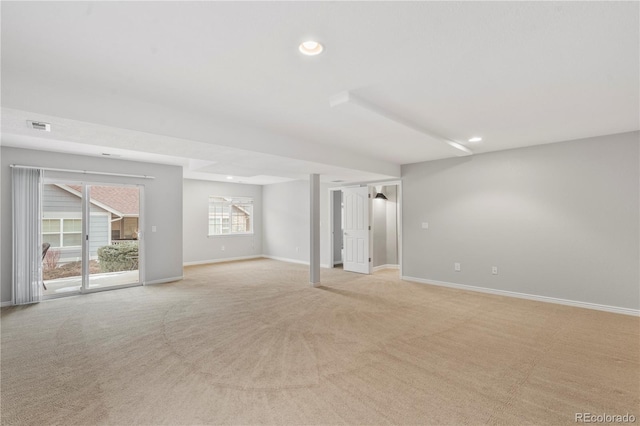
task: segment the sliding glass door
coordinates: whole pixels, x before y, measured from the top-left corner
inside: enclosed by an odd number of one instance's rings
[[[89,242],[88,246],[89,270],[88,289],[96,289],[129,285],[139,283],[140,279],[139,269],[140,201],[140,192],[138,187],[133,187],[97,185],[89,185],[87,189],[88,196],[91,201],[89,208]]]
[[[114,185],[96,185],[62,182],[45,182],[43,194],[42,235],[43,247],[43,282],[45,298],[134,285],[141,283],[140,264],[141,189],[136,186]]]
[[[45,183],[43,187],[42,212],[43,296],[57,296],[81,292],[83,271],[82,260],[83,220],[82,187],[77,185],[58,183]]]

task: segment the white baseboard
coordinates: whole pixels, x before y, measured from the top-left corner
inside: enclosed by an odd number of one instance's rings
[[[288,258],[281,257],[268,255],[263,255],[264,258],[286,262],[291,263],[306,265],[309,265],[309,262],[307,261],[300,260]]]
[[[488,288],[426,279],[406,276],[402,276],[401,279],[407,281],[452,288],[477,292],[537,301],[590,309],[635,316],[640,316],[640,310],[628,308],[618,307],[564,299],[529,294]]]
[[[149,285],[167,283],[172,282],[179,281],[183,279],[183,276],[179,276],[177,277],[173,277],[150,281],[146,281],[142,284],[145,285]]]
[[[4,302],[0,302],[0,308],[2,307],[6,307],[13,306],[13,302],[11,301],[8,301]]]
[[[275,256],[266,255],[262,255],[263,258],[265,258],[291,263],[306,265],[308,266],[310,264],[309,261],[305,261],[301,260],[286,258]],[[327,269],[331,268],[331,266],[327,264],[321,264],[320,266],[323,268],[327,268]]]
[[[243,260],[256,259],[263,258],[263,255],[251,255],[245,256],[226,258],[216,259],[205,260],[201,261],[183,262],[183,266],[190,266],[210,264],[220,263],[227,262]]]
[[[385,269],[394,269],[398,270],[399,269],[399,265],[397,264],[386,264],[384,265],[380,265],[373,268],[373,272],[374,272]]]

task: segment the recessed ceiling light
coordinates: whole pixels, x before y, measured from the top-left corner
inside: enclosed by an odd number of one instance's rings
[[[231,180],[234,178],[231,176],[227,176],[226,179]]]
[[[323,45],[316,41],[309,40],[304,42],[300,44],[299,49],[301,53],[305,55],[312,56],[320,54],[323,50]]]
[[[481,142],[482,140],[482,138],[480,137],[473,137],[469,139],[468,140],[468,141],[473,143],[474,142]]]

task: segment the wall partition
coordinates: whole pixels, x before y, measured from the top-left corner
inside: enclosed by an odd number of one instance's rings
[[[25,165],[44,169],[44,177],[59,182],[102,186],[119,185],[143,188],[140,197],[140,221],[137,225],[140,232],[139,241],[140,271],[139,281],[145,284],[156,284],[180,280],[182,276],[183,258],[183,175],[182,166],[159,164],[121,159],[32,150],[4,146],[0,147],[0,161],[0,228],[2,236],[0,243],[2,255],[0,259],[0,306],[9,306],[13,303],[12,276],[12,215],[11,165]],[[111,240],[130,239],[135,225],[135,219],[125,214],[123,218],[111,222]],[[74,224],[67,222],[67,231],[72,234]],[[42,262],[40,247],[38,247],[38,261]],[[68,234],[67,240],[75,238]],[[261,249],[257,241],[256,248]]]

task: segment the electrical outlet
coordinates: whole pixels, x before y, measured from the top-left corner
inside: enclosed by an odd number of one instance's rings
[[[460,272],[461,270],[461,264],[457,262],[455,263],[454,264],[454,269],[456,272]]]
[[[299,253],[300,249],[299,247],[296,247],[296,253]]]
[[[428,222],[422,222],[421,227],[423,229],[428,229],[429,225]]]
[[[497,266],[493,266],[492,269],[492,273],[493,275],[497,275],[498,273],[498,268]]]
[[[221,251],[225,251],[226,249],[224,245],[222,246],[221,247]]]
[[[157,227],[156,226],[152,226],[152,232],[156,232],[157,231]]]

